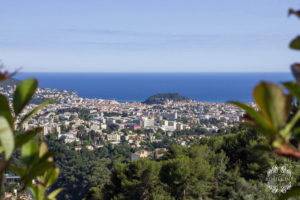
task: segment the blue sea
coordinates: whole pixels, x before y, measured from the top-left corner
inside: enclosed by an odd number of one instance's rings
[[[230,100],[236,100],[244,102],[252,102],[252,88],[262,80],[278,83],[285,81],[293,81],[292,73],[21,73],[15,77],[19,79],[31,78],[33,77],[38,79],[41,88],[55,88],[61,90],[67,90],[76,92],[79,96],[87,98],[112,99],[116,100],[120,102],[143,101],[150,96],[159,93],[176,92],[191,99],[203,102],[226,102]]]

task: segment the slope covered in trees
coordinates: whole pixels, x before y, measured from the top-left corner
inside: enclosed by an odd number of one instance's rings
[[[284,164],[293,171],[293,182],[295,183],[300,174],[300,170],[296,168],[296,162],[280,157],[273,153],[264,153],[253,150],[252,145],[260,142],[261,138],[254,132],[245,129],[235,133],[223,136],[215,136],[210,139],[204,139],[199,143],[195,144],[190,147],[184,147],[174,144],[160,161],[142,159],[128,163],[118,164],[113,169],[110,181],[95,188],[92,188],[87,199],[175,199],[177,200],[190,199],[273,199],[277,196],[267,189],[265,180],[267,172],[273,165],[280,165]]]
[[[177,102],[181,101],[185,101],[189,100],[188,98],[181,95],[177,93],[161,93],[151,96],[144,101],[143,103],[148,104],[162,104],[166,102],[167,100],[171,100]]]
[[[199,143],[195,143],[189,147],[185,147],[178,145],[171,145],[168,152],[159,160],[151,159],[142,159],[134,161],[129,161],[131,151],[128,145],[116,145],[115,147],[108,145],[93,151],[89,151],[85,149],[79,152],[74,151],[72,145],[66,145],[56,141],[51,136],[47,136],[47,141],[50,148],[65,155],[56,160],[61,170],[61,174],[55,187],[64,187],[64,191],[60,194],[59,198],[64,199],[73,199],[100,200],[117,199],[124,200],[128,199],[132,200],[147,199],[172,199],[177,200],[188,199],[273,199],[277,196],[267,189],[265,181],[268,169],[275,165],[279,166],[286,165],[293,173],[292,180],[294,185],[300,176],[300,171],[296,166],[296,162],[279,156],[271,152],[261,152],[253,149],[253,145],[263,142],[263,138],[253,131],[242,125],[235,128],[232,133],[226,135],[212,136],[208,139],[202,139]]]

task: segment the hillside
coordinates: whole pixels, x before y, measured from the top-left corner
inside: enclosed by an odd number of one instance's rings
[[[188,98],[181,95],[177,93],[161,93],[151,96],[144,101],[143,103],[148,104],[162,104],[166,102],[167,100],[171,100],[177,102],[181,101],[185,101],[189,100]]]

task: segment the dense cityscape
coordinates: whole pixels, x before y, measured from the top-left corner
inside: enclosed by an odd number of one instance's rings
[[[139,102],[132,102],[120,103],[114,100],[108,100],[81,98],[75,93],[67,91],[61,91],[54,89],[45,89],[39,88],[34,99],[58,99],[54,103],[49,105],[41,111],[34,118],[23,124],[24,130],[30,130],[39,127],[43,127],[41,135],[56,134],[58,140],[62,140],[66,143],[73,143],[76,151],[81,150],[82,147],[90,150],[103,147],[104,144],[109,143],[116,145],[123,143],[128,143],[136,152],[132,155],[132,159],[143,158],[154,155],[154,153],[165,149],[154,149],[154,151],[145,151],[150,148],[147,144],[161,142],[163,137],[169,137],[178,144],[186,146],[204,137],[208,137],[215,133],[225,134],[227,129],[233,127],[239,123],[244,112],[238,108],[230,104],[222,103],[204,103],[191,100],[180,102],[175,102],[171,100],[166,100],[165,104],[155,104],[149,105]],[[16,87],[10,85],[6,88],[0,88],[0,92],[11,98]],[[22,115],[24,115],[30,110],[37,106],[36,104],[29,104]]]

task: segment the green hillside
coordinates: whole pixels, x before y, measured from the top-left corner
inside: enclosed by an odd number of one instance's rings
[[[185,101],[189,100],[188,98],[181,95],[177,93],[161,93],[151,96],[144,101],[143,103],[148,104],[162,104],[166,102],[167,100],[171,100],[177,102],[181,101]]]

